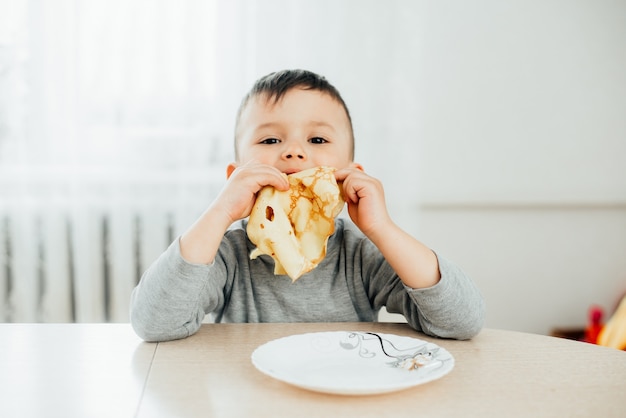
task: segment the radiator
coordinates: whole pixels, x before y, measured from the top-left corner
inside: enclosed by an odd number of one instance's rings
[[[43,173],[34,180],[15,172],[0,172],[0,277],[0,322],[128,322],[130,295],[145,269],[194,221],[221,188],[223,175],[205,169],[174,177],[170,175],[142,174],[134,177],[124,173],[112,179],[110,175],[75,176],[70,173]]]
[[[169,213],[152,211],[142,213],[125,211],[104,212],[92,209],[74,213],[56,211],[48,212],[30,211],[1,214],[0,233],[0,296],[1,300],[0,321],[7,322],[127,322],[130,294],[146,267],[160,255],[173,239],[173,215]]]

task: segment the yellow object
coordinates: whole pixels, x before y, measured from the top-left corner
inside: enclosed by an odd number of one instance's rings
[[[622,350],[626,349],[626,296],[624,296],[615,312],[599,334],[597,344],[600,345]]]
[[[342,194],[334,175],[335,168],[321,166],[286,176],[291,186],[289,191],[279,191],[270,186],[266,186],[259,192],[248,222],[247,231],[249,238],[257,247],[250,255],[251,260],[262,254],[270,255],[275,261],[275,274],[287,274],[295,282],[300,276],[316,267],[326,255],[328,237],[334,232],[334,219],[341,211],[344,205]]]

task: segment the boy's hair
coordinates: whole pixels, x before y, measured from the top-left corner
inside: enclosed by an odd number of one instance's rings
[[[237,114],[235,128],[235,155],[238,159],[237,135],[241,114],[251,99],[260,96],[265,96],[268,101],[272,100],[274,104],[280,101],[288,91],[294,88],[298,88],[306,90],[316,90],[327,94],[341,105],[345,111],[349,123],[351,146],[351,157],[354,158],[354,135],[351,117],[348,108],[338,90],[322,76],[310,71],[297,69],[293,70],[284,70],[271,73],[257,80],[249,92],[244,97],[241,103]]]

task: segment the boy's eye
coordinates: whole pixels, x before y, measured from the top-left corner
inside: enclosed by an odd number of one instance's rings
[[[314,144],[322,144],[328,142],[326,139],[319,137],[314,137],[309,140],[309,141]]]
[[[268,138],[264,139],[259,143],[264,144],[275,144],[280,142],[280,140],[276,138]]]

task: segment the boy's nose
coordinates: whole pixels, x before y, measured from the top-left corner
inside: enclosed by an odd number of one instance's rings
[[[287,159],[295,158],[303,160],[306,157],[302,154],[304,153],[295,153],[287,152],[282,156]]]
[[[282,157],[285,159],[297,159],[304,160],[306,159],[306,155],[303,149],[299,147],[290,147],[284,151]]]

